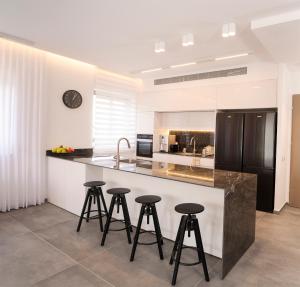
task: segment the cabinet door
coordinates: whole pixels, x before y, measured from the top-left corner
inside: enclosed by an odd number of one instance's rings
[[[216,132],[215,162],[215,167],[218,169],[223,169],[235,171],[241,171],[242,167],[243,140],[243,133],[244,113],[233,113],[228,112],[224,113],[217,113]]]
[[[245,113],[244,141],[243,164],[244,167],[273,169],[275,166],[275,150],[276,128],[276,112],[260,112],[256,113]]]
[[[154,130],[154,112],[137,112],[137,116],[136,118],[137,122],[136,125],[137,125],[136,129],[137,133],[144,134],[153,134]]]
[[[257,174],[257,210],[259,210],[269,212],[273,212],[274,206],[274,201],[275,179],[275,174],[274,170],[270,169],[260,169],[250,168],[246,168],[245,167],[244,172],[253,173]]]

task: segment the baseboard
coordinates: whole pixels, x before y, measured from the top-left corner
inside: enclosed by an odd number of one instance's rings
[[[281,208],[279,211],[274,210],[274,212],[272,213],[279,215],[284,208],[288,205],[288,202],[286,202]]]

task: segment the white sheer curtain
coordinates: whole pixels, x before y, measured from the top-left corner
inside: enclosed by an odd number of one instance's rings
[[[36,49],[2,39],[0,39],[0,211],[4,212],[21,207],[25,207],[42,203],[45,198],[45,147],[44,142],[45,98],[44,87],[45,53]]]

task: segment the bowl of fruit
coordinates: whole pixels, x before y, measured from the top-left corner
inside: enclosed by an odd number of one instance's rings
[[[60,145],[62,146],[52,148],[52,153],[59,154],[71,154],[75,152],[75,149],[71,147]]]

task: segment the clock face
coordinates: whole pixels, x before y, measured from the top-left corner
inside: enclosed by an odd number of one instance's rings
[[[82,97],[80,93],[78,91],[74,90],[67,90],[63,95],[63,101],[66,106],[73,109],[80,107],[82,103]]]

